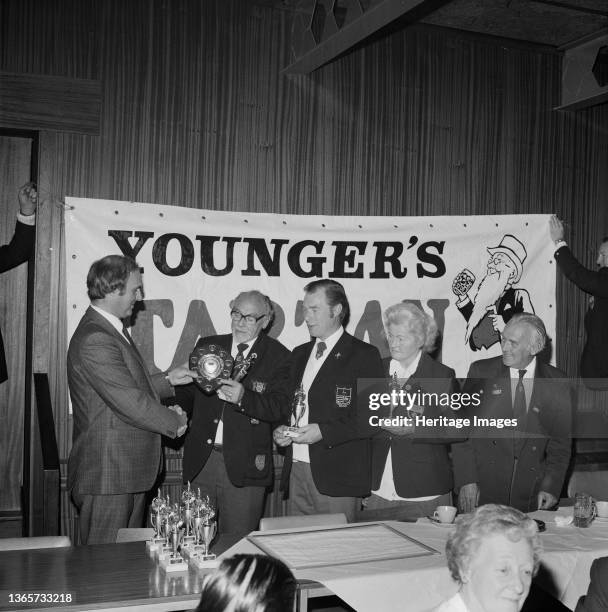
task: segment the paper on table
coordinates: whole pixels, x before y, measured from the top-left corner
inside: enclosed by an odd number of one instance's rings
[[[300,532],[251,535],[248,539],[268,554],[281,558],[291,569],[298,569],[404,558],[438,554],[436,550],[384,524],[366,524],[364,525],[351,525],[339,528],[322,528]]]

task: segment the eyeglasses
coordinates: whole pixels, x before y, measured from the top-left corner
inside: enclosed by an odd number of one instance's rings
[[[245,315],[236,309],[233,309],[230,314],[232,320],[238,323],[244,319],[246,323],[250,325],[254,325],[267,315],[264,314],[257,316],[250,314]]]

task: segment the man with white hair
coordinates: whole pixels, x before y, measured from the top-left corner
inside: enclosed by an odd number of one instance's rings
[[[540,318],[530,313],[522,313],[512,317],[504,329],[501,340],[502,356],[478,361],[472,363],[462,393],[477,394],[481,404],[470,408],[464,416],[469,417],[471,422],[466,442],[452,444],[456,487],[459,491],[459,505],[462,512],[471,512],[476,506],[488,503],[505,504],[526,512],[553,507],[558,501],[571,454],[571,389],[565,374],[556,368],[538,361],[536,356],[543,350],[546,340],[546,330]]]
[[[487,247],[490,257],[487,264],[487,274],[480,282],[473,300],[469,297],[468,292],[474,281],[472,274],[465,270],[458,275],[453,286],[453,292],[458,296],[457,307],[467,322],[465,340],[474,351],[490,347],[500,341],[500,335],[513,314],[524,312],[534,312],[528,292],[524,289],[514,288],[521,278],[527,253],[523,244],[514,235],[506,234],[497,247]],[[456,282],[460,279],[466,281],[468,276],[468,282]]]

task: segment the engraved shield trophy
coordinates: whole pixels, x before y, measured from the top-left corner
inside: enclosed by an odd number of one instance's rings
[[[229,378],[232,372],[234,361],[229,353],[223,348],[216,344],[205,344],[196,346],[189,359],[189,368],[198,372],[197,383],[206,393],[210,394],[217,390],[221,385],[218,379]]]

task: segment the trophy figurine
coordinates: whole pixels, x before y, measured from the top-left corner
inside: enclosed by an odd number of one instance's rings
[[[243,359],[235,360],[231,375],[231,378],[239,383],[246,375],[248,370],[251,366],[253,362],[257,357],[257,353],[250,353],[247,357]]]
[[[163,529],[162,524],[162,511],[166,506],[164,498],[161,496],[160,489],[158,489],[158,496],[153,499],[151,503],[150,514],[150,521],[154,531],[154,533],[151,539],[147,541],[146,545],[147,551],[151,553],[155,551],[159,548],[166,542],[166,538],[162,534]]]
[[[181,546],[182,553],[185,557],[196,542],[196,537],[193,532],[193,512],[192,507],[196,497],[190,486],[190,482],[188,480],[187,487],[182,493],[183,510],[184,530],[185,531],[182,539]]]
[[[389,384],[389,389],[391,398],[389,410],[389,418],[393,416],[394,409],[399,406],[398,394],[401,389],[401,384],[397,376],[397,372],[393,372]]]
[[[179,551],[183,533],[182,528],[184,521],[179,511],[179,505],[175,504],[169,515],[168,519],[171,551],[169,555],[160,560],[160,564],[163,569],[168,572],[181,571],[185,571],[189,568]]]
[[[306,411],[306,395],[302,385],[300,385],[294,394],[292,405],[292,414],[293,426],[287,428],[284,432],[284,436],[295,438],[299,436],[300,434],[298,430],[300,421],[302,418]]]
[[[203,499],[197,498],[197,503],[195,503],[195,515],[194,522],[196,538],[197,543],[194,547],[194,552],[191,553],[189,559],[191,564],[198,568],[213,567],[217,566],[216,555],[209,552],[209,548],[217,532],[217,523],[215,520],[215,510],[210,502],[209,497],[207,496]]]

